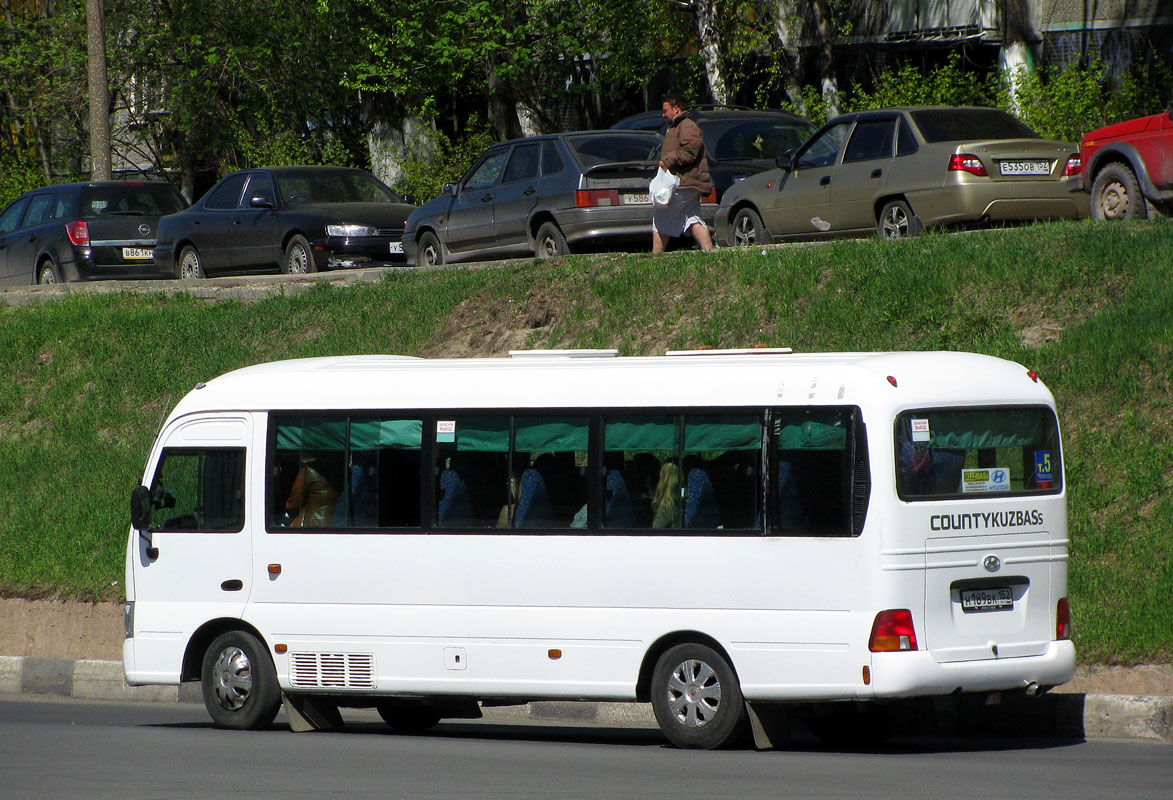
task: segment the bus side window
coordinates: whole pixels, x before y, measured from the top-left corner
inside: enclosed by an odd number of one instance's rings
[[[795,535],[846,536],[851,534],[852,444],[852,413],[850,409],[830,408],[786,408],[773,411],[770,501],[772,531]]]
[[[164,452],[154,475],[150,495],[156,530],[203,532],[239,532],[244,526],[244,505],[243,501],[245,450],[237,448],[167,448]]]

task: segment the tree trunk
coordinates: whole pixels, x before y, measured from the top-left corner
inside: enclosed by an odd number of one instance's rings
[[[433,121],[412,117],[403,120],[397,124],[382,120],[376,120],[371,124],[367,139],[372,173],[386,184],[400,191],[404,187],[409,159],[418,159],[432,164],[441,157]],[[428,198],[416,198],[422,201]]]
[[[104,13],[103,0],[86,0],[87,38],[87,73],[89,106],[90,148],[93,180],[111,180],[111,140],[109,110],[109,94],[104,35]]]
[[[829,3],[825,0],[812,0],[812,9],[819,46],[819,72],[822,97],[827,110],[828,119],[839,114],[837,78],[834,67],[833,44],[836,33]]]
[[[722,105],[729,104],[729,93],[721,51],[720,31],[717,25],[718,15],[714,0],[693,0],[691,6],[695,15],[701,54],[713,102]]]
[[[802,114],[806,113],[802,91],[801,75],[802,63],[798,40],[801,33],[801,18],[798,13],[797,0],[777,0],[776,6],[775,29],[780,46],[789,68],[788,72],[786,92],[790,103]]]

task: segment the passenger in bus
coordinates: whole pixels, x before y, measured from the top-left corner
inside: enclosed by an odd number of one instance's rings
[[[296,527],[311,527],[316,528],[327,527],[332,521],[334,508],[339,496],[338,491],[325,476],[323,466],[315,456],[304,456],[290,494],[286,501],[285,510],[294,516],[291,526]]]
[[[663,464],[660,471],[660,476],[652,500],[653,519],[652,527],[656,529],[678,527],[682,514],[680,500],[678,469],[675,463],[669,461]]]

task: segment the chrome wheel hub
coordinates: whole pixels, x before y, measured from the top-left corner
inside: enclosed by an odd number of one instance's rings
[[[672,714],[679,723],[685,726],[694,728],[706,725],[714,719],[720,707],[721,697],[721,687],[717,675],[711,667],[702,661],[691,659],[680,663],[673,671],[668,683],[668,705]]]
[[[220,652],[214,668],[214,690],[217,703],[226,710],[235,711],[240,709],[247,701],[252,689],[251,665],[247,654],[238,647],[229,647]]]

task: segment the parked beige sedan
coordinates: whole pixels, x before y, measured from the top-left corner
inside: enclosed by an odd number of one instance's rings
[[[974,107],[908,107],[845,114],[830,121],[794,153],[778,157],[778,168],[744,179],[725,192],[714,222],[719,243],[746,246],[774,241],[864,235],[874,232],[888,239],[914,235],[931,226],[988,224],[997,221],[1087,217],[1088,197],[1081,190],[1079,144],[1044,139],[1015,117],[999,109]]]

